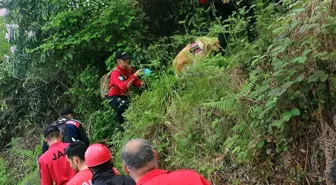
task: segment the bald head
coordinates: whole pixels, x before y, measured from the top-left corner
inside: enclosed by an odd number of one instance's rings
[[[129,141],[128,141],[122,150],[122,155],[121,153],[123,163],[127,166],[128,169],[133,170],[137,170],[147,166],[147,165],[151,164],[151,162],[155,161],[155,158],[152,146],[148,140],[140,139],[134,139]]]

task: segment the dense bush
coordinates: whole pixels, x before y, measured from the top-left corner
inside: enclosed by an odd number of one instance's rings
[[[271,6],[261,10],[258,16],[258,24],[259,38],[254,44],[248,43],[244,33],[243,11],[228,20],[230,24],[228,31],[232,37],[226,55],[207,59],[182,79],[177,80],[172,76],[162,73],[159,80],[152,82],[152,87],[135,101],[127,113],[128,120],[124,140],[134,137],[144,137],[152,140],[162,154],[161,165],[169,169],[190,167],[208,175],[214,184],[233,183],[271,183],[280,184],[292,182],[301,183],[310,182],[328,183],[330,167],[335,150],[334,119],[333,105],[335,100],[334,75],[334,45],[335,33],[334,10],[329,1],[308,1],[288,4],[289,12],[283,16],[278,15]],[[220,27],[214,26],[210,33],[216,32]]]
[[[150,139],[160,153],[160,165],[165,169],[192,168],[202,173],[215,185],[226,184],[242,184],[327,183],[331,163],[336,147],[334,114],[335,90],[334,67],[335,20],[334,5],[332,1],[287,1],[281,6],[288,12],[282,12],[261,0],[255,1],[257,22],[258,39],[253,43],[248,43],[245,16],[249,7],[244,7],[230,17],[224,27],[216,21],[211,22],[196,0],[188,1],[164,0],[161,5],[158,1],[132,0],[73,1],[25,1],[9,0],[0,2],[0,7],[6,7],[9,14],[3,17],[6,25],[11,25],[9,41],[4,40],[5,32],[0,33],[0,54],[10,57],[0,57],[1,66],[0,73],[0,127],[0,148],[12,148],[3,152],[4,160],[0,157],[0,183],[4,181],[8,184],[29,183],[38,184],[38,170],[35,164],[40,150],[40,128],[57,118],[59,110],[67,105],[75,106],[76,117],[82,121],[92,141],[104,140],[113,146],[117,167],[121,169],[119,157],[120,148],[129,138],[140,137]],[[127,121],[124,125],[125,133],[113,120],[114,113],[106,102],[99,97],[99,78],[113,67],[113,51],[123,49],[133,54],[132,64],[137,68],[143,66],[151,68],[154,72],[151,77],[144,79],[149,87],[142,93],[132,93],[132,106],[126,112]],[[171,71],[171,62],[178,51],[197,36],[214,36],[219,32],[227,32],[230,36],[225,55],[210,56],[196,64],[189,73],[177,79]],[[3,162],[7,168],[1,168]]]

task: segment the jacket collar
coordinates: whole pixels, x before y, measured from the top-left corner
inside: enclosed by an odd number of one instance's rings
[[[113,173],[112,169],[104,169],[100,170],[94,173],[92,179],[92,183],[96,182],[97,181],[102,181],[100,180],[104,181],[112,177],[113,176],[115,176],[114,171]]]
[[[51,147],[48,148],[54,148],[60,145],[61,144],[63,143],[59,141],[60,142],[57,142],[49,146]]]
[[[169,171],[158,169],[154,169],[150,171],[140,178],[140,179],[136,185],[141,185],[153,178],[160,175],[164,174],[169,173]]]

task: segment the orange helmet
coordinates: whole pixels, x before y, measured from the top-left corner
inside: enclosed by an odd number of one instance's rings
[[[110,153],[108,149],[105,145],[98,143],[94,144],[93,144],[88,147],[85,153],[85,162],[88,167],[94,167],[102,164],[112,159],[112,155]]]

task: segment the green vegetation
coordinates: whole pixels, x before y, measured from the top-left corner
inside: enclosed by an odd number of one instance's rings
[[[4,56],[5,55],[9,53],[9,46],[7,40],[5,38],[6,29],[2,19],[0,17],[0,50],[1,60],[4,60],[5,59]]]
[[[280,9],[262,0],[255,0],[258,38],[254,43],[249,43],[246,34],[244,15],[249,8],[242,8],[228,19],[226,26],[210,20],[196,0],[188,1],[167,0],[159,1],[115,0],[89,1],[3,1],[0,5],[7,8],[11,14],[3,18],[6,24],[19,24],[9,43],[4,38],[4,32],[0,33],[0,55],[9,54],[9,47],[16,45],[17,50],[6,61],[1,56],[0,83],[0,148],[11,148],[0,153],[0,183],[13,184],[38,184],[38,172],[36,161],[40,153],[40,129],[57,118],[59,110],[66,105],[74,105],[78,119],[83,121],[92,141],[107,139],[112,146],[117,166],[121,170],[119,153],[122,145],[130,138],[139,137],[150,139],[160,154],[160,165],[165,169],[193,168],[208,178],[213,185],[232,184],[311,184],[316,183],[327,184],[336,144],[334,104],[336,100],[335,55],[336,28],[335,3],[330,0],[287,1]],[[132,94],[132,104],[126,113],[127,121],[124,125],[126,131],[121,133],[113,119],[114,114],[108,104],[99,97],[99,78],[113,67],[113,52],[120,47],[133,54],[133,65],[137,67],[144,66],[151,68],[153,75],[145,79],[149,88],[141,94],[136,92]],[[173,58],[184,46],[198,36],[214,36],[219,32],[230,33],[229,44],[224,57],[219,54],[198,62],[189,73],[177,79],[170,69]]]

